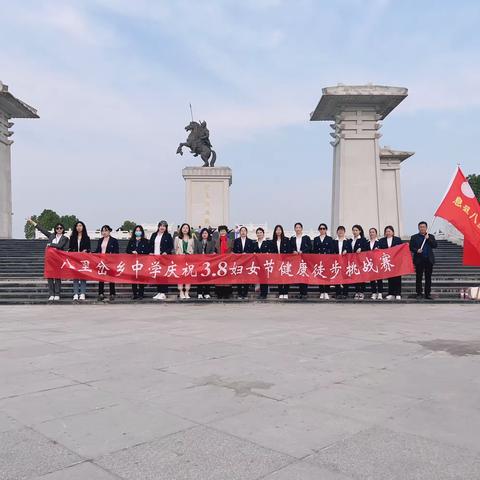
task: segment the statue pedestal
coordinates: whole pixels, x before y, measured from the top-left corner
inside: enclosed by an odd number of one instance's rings
[[[232,183],[232,170],[228,167],[185,167],[182,171],[182,175],[186,183],[186,194],[185,198],[186,204],[185,210],[186,214],[186,221],[194,228],[208,226],[217,227],[223,224],[228,225],[230,200],[229,197],[229,190]]]

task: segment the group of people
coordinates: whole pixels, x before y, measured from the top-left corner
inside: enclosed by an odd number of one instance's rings
[[[319,235],[312,239],[303,233],[303,225],[299,222],[294,224],[295,235],[286,238],[282,225],[275,225],[272,239],[266,240],[263,227],[256,228],[256,240],[249,238],[247,227],[241,227],[238,238],[230,239],[227,225],[219,226],[214,238],[211,228],[203,228],[197,236],[187,223],[182,224],[174,236],[169,233],[167,221],[161,220],[156,230],[148,240],[142,225],[136,225],[126,247],[126,254],[149,255],[227,254],[260,253],[287,254],[336,254],[341,255],[390,248],[402,244],[401,238],[396,236],[393,226],[384,227],[383,237],[379,238],[377,228],[370,228],[367,238],[361,225],[353,225],[351,238],[347,238],[345,226],[339,226],[336,231],[336,239],[328,235],[328,226],[324,222],[318,226]],[[106,254],[119,253],[119,242],[111,235],[112,229],[108,224],[101,227],[101,237],[93,250],[85,224],[79,220],[74,226],[70,238],[66,237],[64,226],[59,222],[52,233],[32,220],[27,220],[48,238],[47,247],[74,252],[90,252]],[[423,221],[418,224],[418,233],[411,237],[410,245],[416,272],[416,290],[417,298],[431,299],[431,279],[435,259],[433,250],[438,246],[434,236],[428,233],[428,224]],[[402,293],[401,277],[387,278],[386,300],[400,300]],[[86,280],[73,279],[73,303],[84,302],[86,293]],[[60,301],[61,279],[48,279],[49,293],[49,302]],[[382,300],[385,292],[383,280],[374,280],[369,284],[371,299]],[[99,281],[98,290],[98,301],[115,301],[115,283],[109,283],[109,296],[105,297],[105,284]],[[216,296],[221,299],[230,298],[233,292],[232,286],[218,285],[214,287]],[[368,285],[364,283],[353,284],[355,300],[364,300]],[[210,285],[197,285],[197,299],[210,299],[212,293]],[[334,285],[336,299],[348,299],[350,285]],[[152,299],[165,301],[168,290],[168,284],[156,284],[157,293]],[[144,299],[144,284],[132,284],[133,300]],[[178,284],[179,299],[190,299],[190,284]],[[330,300],[331,290],[330,285],[319,285],[320,299]],[[240,283],[237,287],[238,297],[243,299],[248,296],[250,285]],[[290,285],[278,285],[278,295],[279,299],[288,299]],[[265,284],[259,286],[259,299],[267,298],[269,286]],[[308,285],[299,284],[300,298],[306,298]],[[423,291],[423,277],[426,277]]]

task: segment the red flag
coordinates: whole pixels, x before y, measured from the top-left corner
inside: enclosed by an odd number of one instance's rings
[[[463,265],[468,266],[480,266],[480,251],[475,248],[468,240],[464,239],[463,263]]]
[[[457,171],[443,200],[434,215],[443,218],[449,222],[459,230],[464,235],[464,264],[468,258],[471,262],[475,255],[480,255],[480,205],[471,187],[463,173],[458,166]],[[466,256],[465,251],[468,251]]]

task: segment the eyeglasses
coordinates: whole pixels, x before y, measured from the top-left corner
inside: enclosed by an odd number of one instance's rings
[[[63,227],[58,226],[54,229],[59,230],[63,230]]]
[[[326,230],[326,228],[324,227],[320,227],[319,230]]]

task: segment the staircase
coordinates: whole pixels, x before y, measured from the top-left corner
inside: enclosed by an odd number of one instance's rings
[[[0,240],[0,304],[14,304],[45,303],[48,293],[47,283],[43,276],[43,263],[46,240],[27,240],[13,239],[11,240]],[[451,302],[460,300],[460,290],[480,285],[480,267],[466,267],[462,265],[462,247],[445,240],[438,240],[438,247],[435,252],[436,262],[434,269],[432,295],[438,300]],[[402,287],[402,294],[405,301],[410,301],[415,295],[415,275],[403,276]],[[131,294],[130,284],[117,284],[117,302],[130,302]],[[72,288],[71,281],[63,281],[62,286],[63,302],[68,304],[71,300]],[[96,300],[98,286],[96,282],[87,282],[87,299]],[[149,301],[156,292],[155,286],[146,286],[144,302]],[[318,289],[312,285],[309,289],[309,299],[318,301]],[[176,287],[172,285],[169,289],[169,300],[177,300],[177,292]],[[270,297],[273,301],[277,296],[277,287],[273,284],[270,288]],[[296,286],[291,286],[290,297],[294,299],[297,292]],[[120,251],[125,252],[127,241],[121,240],[120,245]],[[249,296],[256,298],[252,288]],[[195,297],[195,287],[191,291]]]

